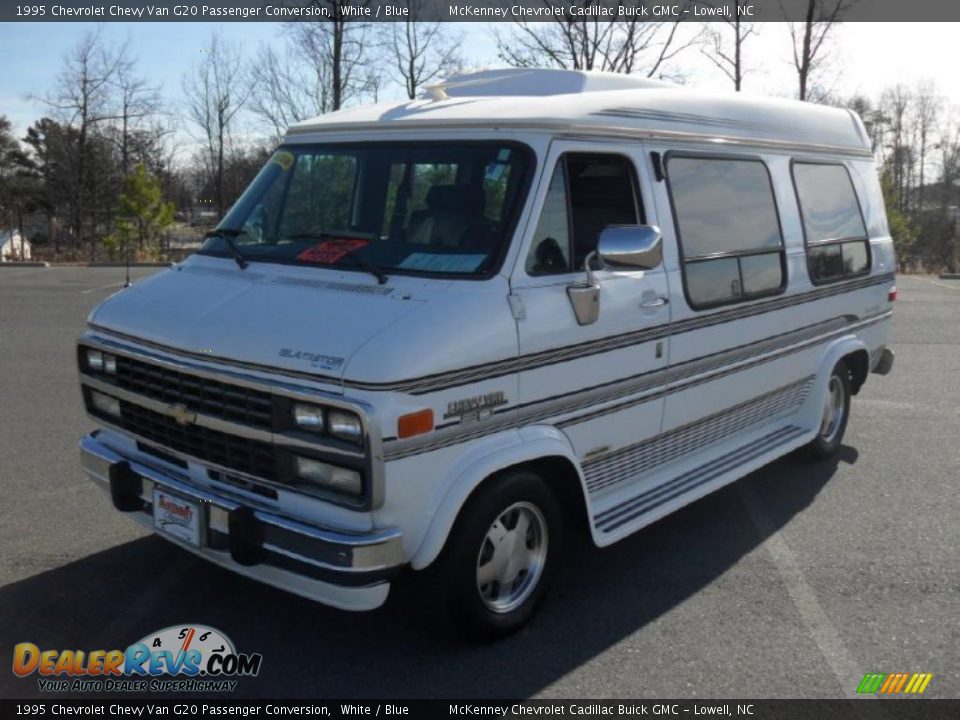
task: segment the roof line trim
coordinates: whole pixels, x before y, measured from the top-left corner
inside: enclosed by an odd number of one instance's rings
[[[388,128],[378,122],[356,122],[294,127],[287,131],[287,139],[293,140],[305,135],[355,132],[359,131],[383,133],[428,131],[433,130],[530,130],[547,131],[563,137],[583,137],[646,140],[669,140],[681,142],[709,143],[724,146],[764,148],[783,151],[792,151],[843,155],[868,158],[873,158],[873,152],[866,147],[797,142],[730,135],[701,134],[696,132],[652,129],[639,129],[621,126],[609,126],[569,123],[553,123],[533,120],[529,121],[511,121],[487,124],[470,121],[445,120],[441,122],[412,122],[408,125],[399,126],[391,124]]]

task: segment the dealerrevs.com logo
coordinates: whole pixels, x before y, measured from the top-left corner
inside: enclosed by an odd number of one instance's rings
[[[258,653],[238,653],[229,637],[216,629],[200,625],[183,625],[169,627],[149,635],[124,649],[101,650],[42,649],[32,642],[15,644],[13,656],[13,673],[25,679],[36,674],[40,692],[109,692],[178,691],[189,692],[212,691],[229,692],[235,690],[239,677],[256,677],[260,670],[263,656]]]

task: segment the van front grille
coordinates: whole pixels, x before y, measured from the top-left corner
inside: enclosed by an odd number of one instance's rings
[[[272,399],[270,393],[182,373],[171,369],[122,356],[116,356],[116,371],[115,382],[118,387],[165,403],[182,404],[194,412],[270,431],[272,423]]]
[[[225,433],[198,425],[181,425],[176,420],[136,404],[125,401],[120,401],[121,419],[104,418],[124,429],[160,446],[189,455],[201,461],[205,461],[249,475],[273,481],[277,476],[275,452],[271,444]]]

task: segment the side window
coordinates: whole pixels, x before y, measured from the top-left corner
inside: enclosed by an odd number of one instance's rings
[[[640,205],[632,163],[627,157],[616,155],[571,153],[561,157],[553,173],[526,263],[527,272],[532,275],[564,274],[579,271],[589,253],[596,249],[598,235],[605,227],[616,225],[635,225],[643,222],[642,209]]]
[[[692,307],[699,309],[779,293],[785,286],[785,262],[782,236],[770,177],[764,162],[752,159],[678,156],[668,158],[667,173],[683,258],[683,273],[687,297]]]
[[[857,198],[847,169],[843,165],[794,162],[792,168],[793,179],[802,218],[807,249],[808,267],[811,279],[816,285],[867,273],[870,266],[869,241]]]
[[[569,249],[570,241],[565,170],[565,164],[562,159],[557,164],[551,179],[535,232],[534,241],[526,262],[527,272],[532,275],[540,275],[564,273],[568,272],[571,266]]]

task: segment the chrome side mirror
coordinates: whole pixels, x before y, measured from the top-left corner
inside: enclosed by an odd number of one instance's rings
[[[597,252],[604,266],[613,269],[649,270],[658,267],[662,261],[662,236],[659,228],[655,226],[637,225],[635,226],[610,226],[601,231],[598,239]]]

